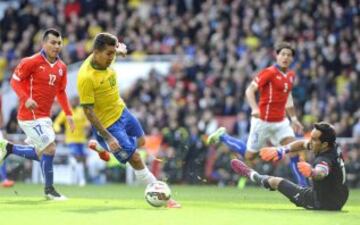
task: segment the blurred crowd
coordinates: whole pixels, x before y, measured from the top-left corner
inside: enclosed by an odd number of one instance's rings
[[[276,42],[285,40],[293,43],[297,50],[293,67],[297,75],[293,92],[298,116],[305,127],[305,131],[309,131],[313,122],[324,120],[334,124],[339,137],[353,138],[354,142],[343,147],[352,185],[358,185],[360,170],[360,3],[356,0],[329,1],[325,0],[254,0],[250,1],[236,0],[130,0],[126,1],[114,0],[95,1],[87,0],[57,0],[31,1],[21,1],[17,9],[10,7],[6,9],[0,23],[0,79],[7,79],[21,58],[39,50],[41,33],[45,28],[55,27],[62,31],[64,38],[63,60],[67,63],[83,60],[91,50],[92,39],[98,32],[105,31],[115,34],[127,45],[132,58],[139,59],[149,54],[166,54],[177,55],[167,75],[160,74],[155,70],[151,71],[148,78],[140,80],[123,95],[128,106],[139,118],[147,134],[162,136],[162,142],[158,157],[164,158],[159,175],[165,177],[170,181],[191,183],[214,182],[221,184],[235,183],[237,178],[233,176],[228,165],[231,154],[222,145],[216,150],[203,144],[206,136],[221,125],[227,126],[229,133],[246,140],[249,128],[249,117],[250,109],[244,98],[245,89],[259,70],[272,64],[274,57],[273,48]],[[10,124],[7,132],[13,132]]]

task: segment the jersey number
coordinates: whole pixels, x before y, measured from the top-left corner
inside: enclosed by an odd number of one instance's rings
[[[344,162],[342,158],[342,153],[340,147],[337,147],[337,152],[339,156],[337,162],[338,160],[338,162],[340,166],[340,168],[342,172],[343,180],[343,184],[345,184],[346,180],[346,174]]]
[[[49,75],[49,85],[54,86],[56,79],[56,75],[50,74]]]
[[[38,135],[41,136],[43,133],[41,125],[37,125],[33,127],[33,128]]]

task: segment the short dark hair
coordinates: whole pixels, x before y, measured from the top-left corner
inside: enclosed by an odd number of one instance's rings
[[[336,133],[333,127],[333,126],[328,123],[324,122],[318,122],[320,123],[315,123],[314,126],[315,129],[320,131],[321,133],[319,139],[323,144],[323,142],[327,142],[329,145],[330,146],[334,146],[336,142]]]
[[[50,28],[46,30],[45,31],[43,34],[42,40],[44,41],[47,40],[48,36],[51,34],[55,36],[56,37],[61,37],[61,33],[57,30],[53,28]]]
[[[94,40],[93,49],[100,50],[100,51],[104,49],[107,46],[105,45],[115,46],[117,43],[117,38],[113,35],[109,33],[99,33],[95,38]]]
[[[294,47],[288,42],[281,42],[279,43],[275,46],[276,54],[279,54],[280,53],[282,49],[287,49],[291,50],[293,56],[295,56],[295,54],[296,52]]]

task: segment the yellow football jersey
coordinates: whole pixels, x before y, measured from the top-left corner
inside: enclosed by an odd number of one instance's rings
[[[113,124],[121,117],[123,111],[126,106],[120,95],[115,72],[112,68],[109,67],[105,70],[100,70],[94,69],[90,63],[92,56],[91,54],[83,63],[80,68],[77,79],[77,87],[81,105],[93,105],[95,114],[98,118],[104,127],[106,128]]]
[[[70,128],[66,120],[66,116],[64,112],[65,111],[60,112],[58,116],[56,118],[53,125],[56,132],[59,132],[61,129],[61,125],[65,124],[65,142],[66,144],[75,143],[86,143],[87,139],[87,133],[90,126],[90,125],[81,107],[77,107],[73,109],[73,121],[74,119],[75,128],[74,132],[71,132]]]

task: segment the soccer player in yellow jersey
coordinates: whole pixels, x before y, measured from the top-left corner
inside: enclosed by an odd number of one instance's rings
[[[125,56],[127,52],[125,45],[118,42],[117,38],[113,35],[108,33],[100,33],[94,38],[93,49],[93,53],[85,60],[80,69],[78,74],[77,87],[80,98],[80,103],[83,107],[86,116],[94,128],[97,140],[102,147],[113,154],[120,163],[124,163],[128,162],[134,169],[136,178],[146,184],[152,183],[156,181],[155,177],[147,168],[136,149],[145,144],[144,132],[138,120],[130,113],[120,95],[115,71],[110,66],[114,60],[117,53]],[[181,207],[172,198],[168,203],[168,207],[175,208]]]
[[[71,130],[68,123],[66,123],[66,116],[63,110],[56,118],[54,122],[54,128],[55,132],[60,132],[62,125],[65,125],[65,141],[70,151],[71,156],[70,163],[74,169],[74,181],[80,186],[86,185],[85,169],[86,167],[86,148],[87,136],[90,126],[82,108],[79,104],[79,97],[75,97],[71,99],[71,103],[73,110],[73,117],[75,128],[73,132]]]

